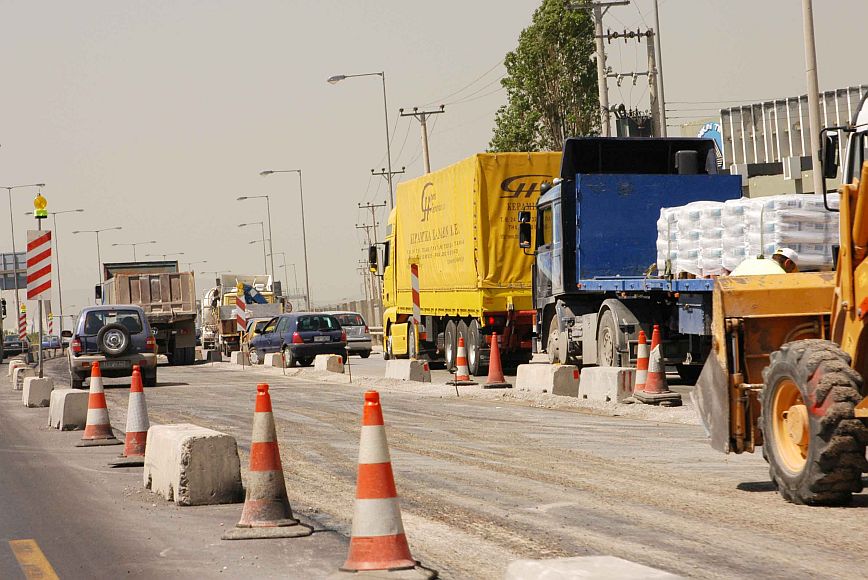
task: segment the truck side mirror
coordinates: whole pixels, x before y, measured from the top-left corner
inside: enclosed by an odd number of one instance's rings
[[[518,211],[519,231],[519,247],[523,249],[527,249],[531,248],[532,239],[531,214],[529,211]]]
[[[378,259],[378,251],[376,245],[371,245],[368,249],[368,254],[369,270],[375,274],[379,272]]]
[[[838,134],[824,133],[822,143],[821,156],[823,167],[823,174],[826,179],[834,179],[837,175],[839,166],[838,149]]]
[[[103,285],[99,284],[95,286],[94,293],[95,298],[98,302],[102,300],[102,286]]]

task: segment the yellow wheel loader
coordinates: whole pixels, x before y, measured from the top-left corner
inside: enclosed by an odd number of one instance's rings
[[[801,505],[843,505],[863,489],[862,474],[867,471],[868,415],[868,319],[868,142],[868,105],[865,96],[850,126],[824,130],[824,176],[837,176],[839,141],[846,142],[839,210],[826,205],[829,211],[840,211],[840,245],[835,272],[720,278],[716,281],[713,304],[713,348],[693,395],[714,448],[727,453],[753,452],[761,445],[774,484],[785,499]]]

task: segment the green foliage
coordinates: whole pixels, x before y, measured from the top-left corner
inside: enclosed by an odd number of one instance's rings
[[[501,82],[507,93],[508,102],[499,109],[496,115],[493,136],[489,144],[489,151],[523,151],[560,150],[566,137],[597,134],[600,127],[596,64],[592,57],[595,52],[594,27],[589,10],[569,10],[567,6],[583,4],[588,0],[543,0],[541,5],[534,13],[531,24],[521,32],[516,49],[505,56],[504,63],[507,73]]]

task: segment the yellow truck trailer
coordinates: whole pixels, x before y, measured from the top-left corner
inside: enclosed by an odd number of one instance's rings
[[[454,368],[458,337],[464,338],[470,372],[477,375],[486,372],[492,332],[496,332],[503,357],[517,363],[527,362],[531,355],[535,311],[532,299],[532,257],[519,248],[517,212],[534,208],[544,182],[551,182],[559,173],[561,152],[495,153],[478,154],[439,170],[400,184],[397,189],[396,205],[389,217],[383,260],[383,289],[385,349],[387,357],[408,357],[414,347],[416,339],[412,318],[414,310],[411,275],[414,266],[418,273],[419,295],[419,354],[433,361],[445,361],[448,368]]]

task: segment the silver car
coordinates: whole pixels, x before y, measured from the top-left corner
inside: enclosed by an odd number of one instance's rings
[[[362,358],[368,358],[372,350],[372,337],[370,333],[369,328],[364,319],[359,313],[346,311],[328,312],[339,321],[341,328],[345,330],[347,337],[347,348],[348,354],[357,354]]]

